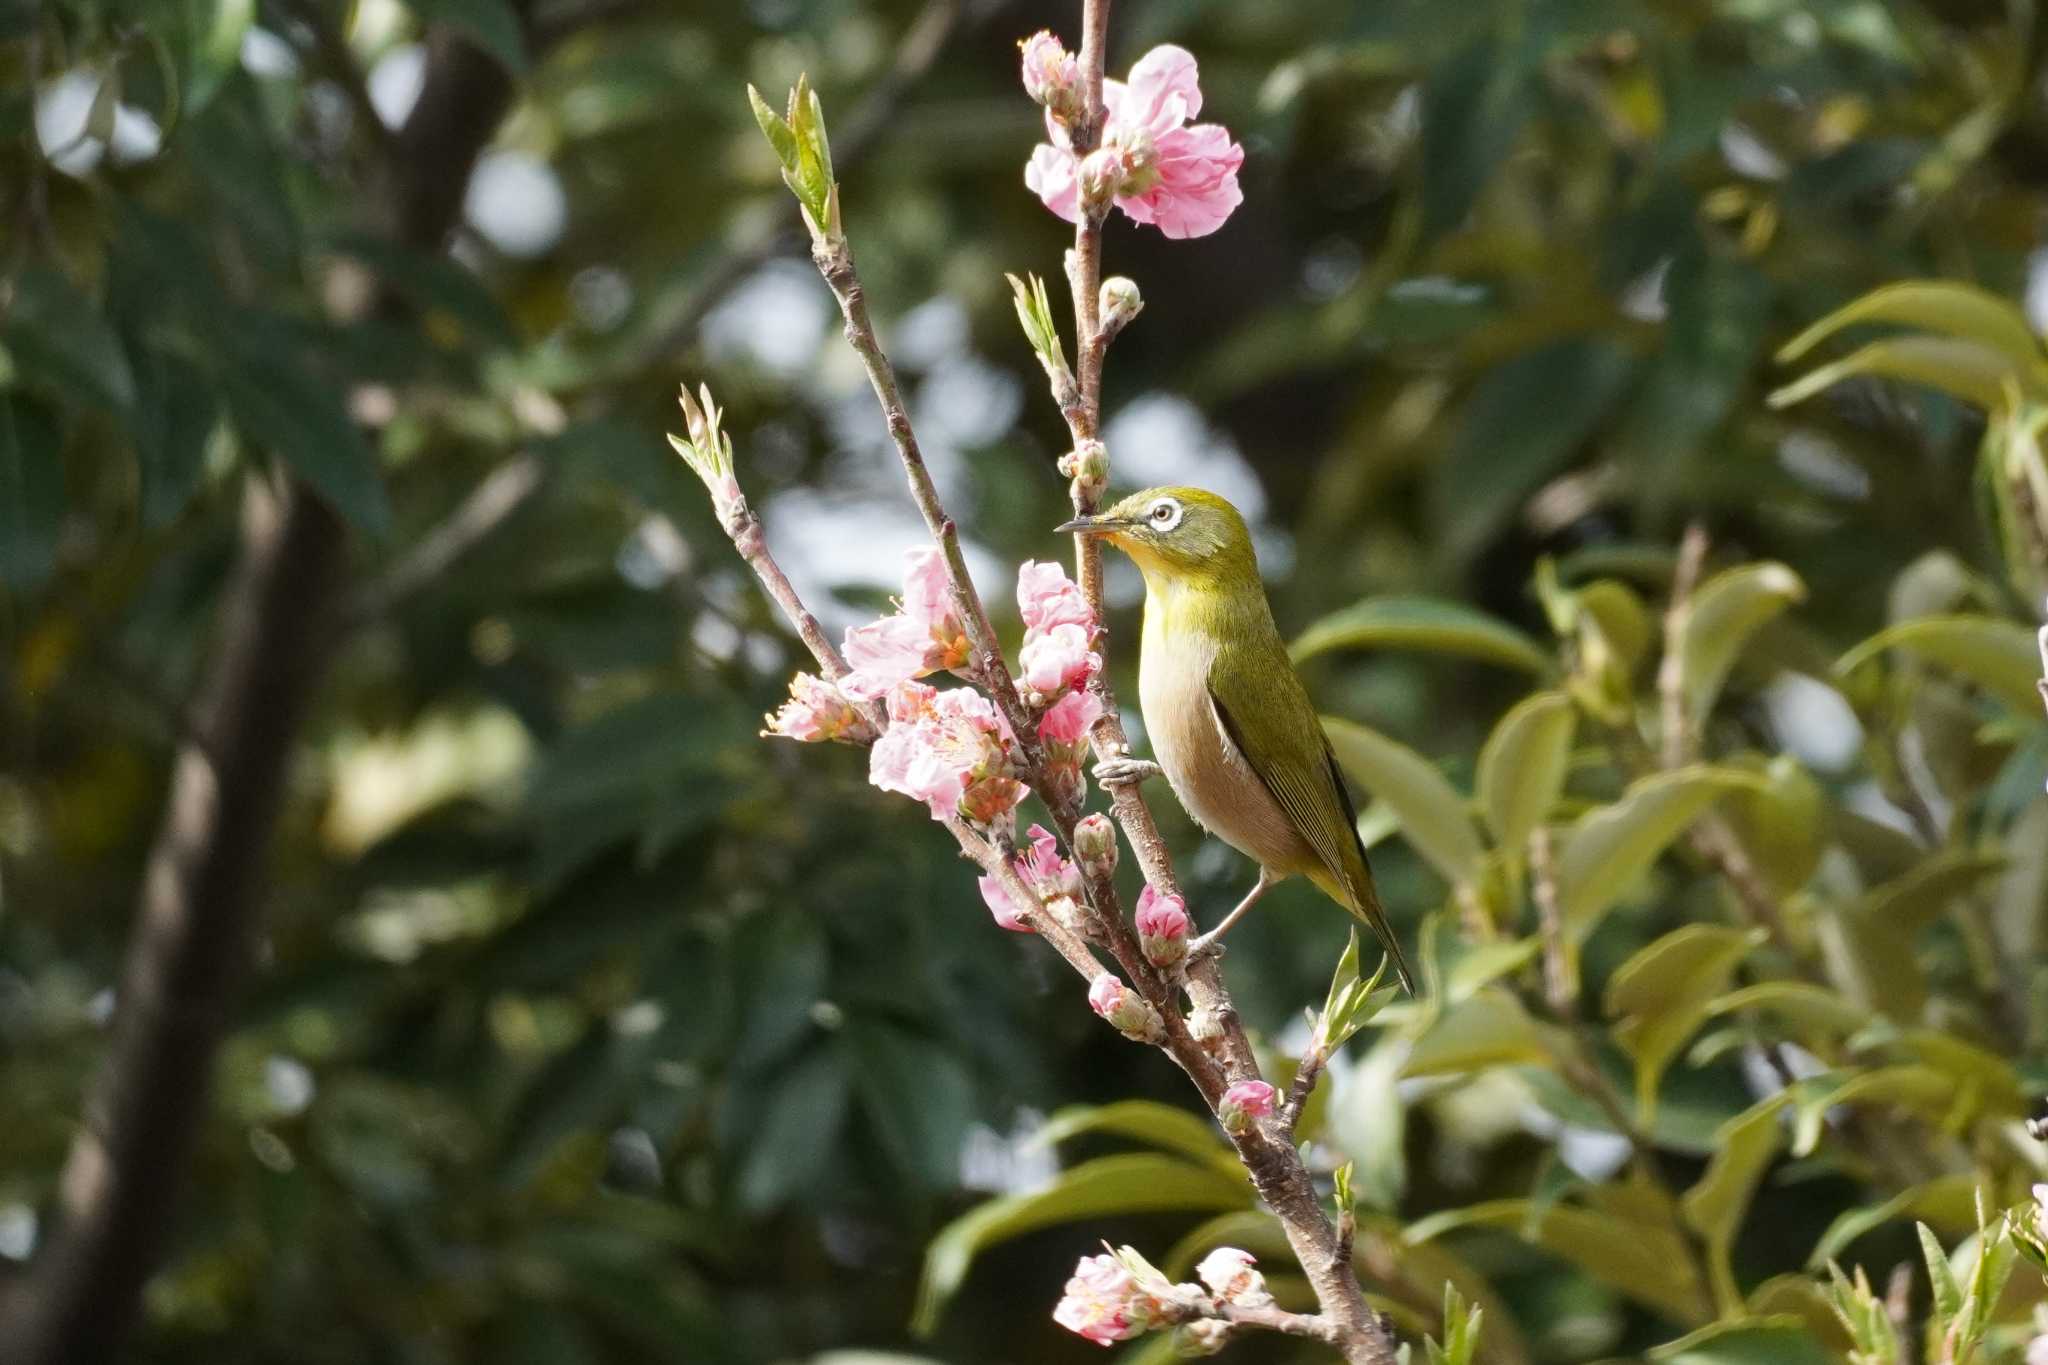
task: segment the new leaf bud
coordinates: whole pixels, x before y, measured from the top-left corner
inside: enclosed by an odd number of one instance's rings
[[[1138,316],[1144,305],[1140,290],[1132,279],[1122,276],[1112,276],[1101,283],[1098,298],[1100,327],[1106,336],[1113,337]]]
[[[1076,825],[1072,842],[1075,856],[1085,876],[1091,879],[1107,878],[1114,873],[1118,863],[1119,849],[1114,825],[1104,813],[1096,812],[1083,817]]]

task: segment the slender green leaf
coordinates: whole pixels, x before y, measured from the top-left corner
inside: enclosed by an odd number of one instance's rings
[[[1679,1339],[1650,1349],[1645,1355],[1660,1365],[1835,1365],[1836,1358],[1817,1340],[1811,1326],[1802,1318],[1788,1314],[1739,1316],[1714,1323]]]
[[[1297,662],[1338,649],[1405,649],[1472,658],[1543,676],[1554,667],[1548,654],[1528,635],[1476,609],[1457,602],[1421,597],[1382,597],[1363,600],[1312,623],[1292,644],[1290,652]]]
[[[1890,338],[1869,343],[1848,356],[1822,366],[1769,394],[1767,402],[1775,408],[1794,405],[1848,379],[1866,376],[1901,380],[1937,389],[1988,412],[2000,408],[2005,400],[2005,385],[2017,376],[2002,352],[1975,341],[1918,335]]]
[[[1398,816],[1404,836],[1431,865],[1455,885],[1476,883],[1485,850],[1463,798],[1436,767],[1416,751],[1369,728],[1328,715],[1322,720],[1340,767],[1376,799],[1386,803]]]
[[[1734,1312],[1742,1303],[1730,1259],[1733,1245],[1759,1181],[1785,1139],[1779,1113],[1789,1098],[1783,1093],[1764,1100],[1722,1126],[1717,1135],[1717,1148],[1705,1174],[1680,1200],[1685,1220],[1705,1241],[1715,1300],[1724,1314]]]
[[[2041,709],[2041,698],[2036,685],[2041,668],[2033,632],[2013,621],[1978,615],[1949,615],[1918,618],[1897,623],[1864,640],[1840,658],[1834,668],[1845,677],[1886,650],[1899,649],[1922,657],[1959,675],[1999,698],[2008,707],[2031,717]]]
[[[1682,678],[1689,721],[1697,727],[1711,711],[1728,674],[1745,644],[1762,625],[1805,597],[1804,585],[1789,567],[1775,562],[1747,565],[1720,573],[1703,584],[1690,602],[1681,639]]]
[[[1947,1254],[1931,1229],[1924,1223],[1915,1223],[1916,1231],[1932,1288],[1935,1312],[1943,1322],[1953,1319],[1963,1308],[1962,1291],[1956,1280]]]
[[[1094,1106],[1070,1106],[1055,1112],[1033,1136],[1033,1141],[1050,1146],[1082,1135],[1104,1133],[1154,1145],[1202,1162],[1217,1164],[1232,1174],[1240,1169],[1236,1158],[1212,1120],[1177,1107],[1146,1100],[1129,1100]]]
[[[1552,1060],[1538,1027],[1515,997],[1500,989],[1488,989],[1447,1010],[1414,1042],[1400,1068],[1402,1078],[1442,1075],[1458,1075],[1498,1065],[1547,1064]]]
[[[1460,1227],[1487,1226],[1517,1233],[1573,1263],[1599,1281],[1683,1323],[1704,1322],[1713,1310],[1697,1275],[1691,1249],[1670,1225],[1619,1216],[1612,1212],[1559,1204],[1538,1210],[1527,1199],[1507,1199],[1456,1209],[1418,1221],[1406,1230],[1405,1241],[1420,1244]]]
[[[1761,931],[1746,931],[1718,925],[1690,924],[1673,931],[1638,951],[1608,981],[1604,1007],[1618,1022],[1615,1035],[1636,1061],[1637,1112],[1644,1127],[1654,1121],[1658,1087],[1665,1068],[1707,1016],[1711,1000],[1723,990],[1737,964],[1763,937]]]
[[[1554,807],[1566,778],[1576,723],[1576,710],[1568,696],[1554,691],[1529,696],[1506,713],[1488,738],[1479,756],[1476,782],[1478,802],[1499,846],[1518,858],[1532,831]]]
[[[1780,349],[1776,358],[1782,363],[1794,363],[1824,340],[1849,327],[1872,322],[1897,324],[1981,344],[2002,354],[2017,372],[2040,371],[2044,363],[2041,346],[2021,310],[2009,301],[1969,283],[1917,279],[1875,289],[1812,324]]]
[[[1582,942],[1612,905],[1720,795],[1758,780],[1736,769],[1694,766],[1648,777],[1631,786],[1617,802],[1586,813],[1565,840],[1557,863],[1562,913],[1569,933]]]

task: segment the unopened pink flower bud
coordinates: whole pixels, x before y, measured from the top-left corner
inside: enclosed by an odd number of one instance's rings
[[[1043,30],[1022,42],[1022,80],[1028,96],[1035,102],[1045,107],[1053,119],[1061,123],[1070,123],[1083,112],[1085,100],[1078,61],[1052,32]]]
[[[1106,973],[1094,980],[1089,992],[1089,1004],[1097,1014],[1129,1037],[1141,1041],[1152,1041],[1162,1034],[1160,1022],[1152,1006],[1115,976]]]
[[[1274,1302],[1261,1273],[1255,1269],[1255,1258],[1243,1250],[1232,1247],[1218,1247],[1197,1265],[1197,1275],[1217,1301],[1244,1307],[1264,1307]]]
[[[1177,895],[1162,895],[1149,885],[1140,892],[1135,917],[1141,947],[1148,960],[1157,966],[1168,967],[1181,962],[1187,955],[1190,924],[1183,899]]]
[[[1227,1089],[1218,1105],[1218,1117],[1225,1131],[1235,1136],[1249,1131],[1256,1119],[1271,1114],[1274,1110],[1276,1094],[1273,1086],[1261,1080],[1237,1082]]]
[[[1092,879],[1106,878],[1115,872],[1118,861],[1119,849],[1114,825],[1104,813],[1096,812],[1083,817],[1076,825],[1072,841],[1076,859],[1084,875]]]
[[[1100,325],[1105,332],[1112,336],[1119,332],[1138,315],[1144,306],[1142,296],[1134,281],[1125,276],[1112,276],[1102,282],[1099,290],[1098,303]]]

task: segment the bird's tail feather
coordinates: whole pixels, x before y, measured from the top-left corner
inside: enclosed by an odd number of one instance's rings
[[[1324,869],[1318,869],[1307,874],[1326,894],[1343,906],[1368,927],[1393,967],[1406,993],[1413,998],[1420,994],[1412,967],[1368,878],[1362,892],[1353,885],[1341,885]]]

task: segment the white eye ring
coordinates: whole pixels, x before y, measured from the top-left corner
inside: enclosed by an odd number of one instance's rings
[[[1181,504],[1173,498],[1161,498],[1154,502],[1148,510],[1148,519],[1157,531],[1170,531],[1179,525],[1183,515],[1183,509]]]

